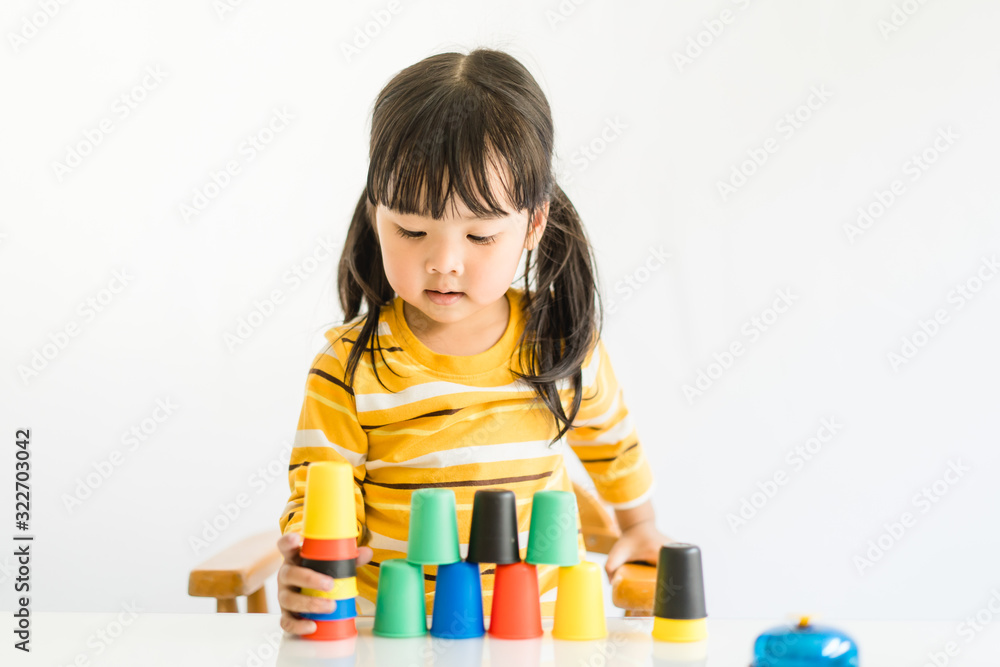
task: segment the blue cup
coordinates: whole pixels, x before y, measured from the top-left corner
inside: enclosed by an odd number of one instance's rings
[[[478,564],[463,561],[437,566],[436,582],[430,634],[437,637],[461,639],[484,636],[485,632],[480,571]]]
[[[300,616],[311,620],[319,621],[342,620],[352,618],[356,618],[356,599],[353,597],[348,599],[335,600],[336,606],[333,612],[329,613],[301,613]]]

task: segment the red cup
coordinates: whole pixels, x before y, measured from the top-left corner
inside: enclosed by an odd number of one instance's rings
[[[349,619],[326,621],[315,621],[317,628],[313,633],[306,635],[302,635],[303,639],[317,640],[339,640],[357,636],[357,631],[354,618],[347,618]]]
[[[320,539],[304,538],[300,551],[300,558],[319,560],[340,560],[355,559],[359,556],[355,538],[336,539],[328,540]]]
[[[540,599],[536,565],[524,562],[496,565],[494,580],[489,634],[500,639],[525,639],[539,637],[543,634],[540,609]]]

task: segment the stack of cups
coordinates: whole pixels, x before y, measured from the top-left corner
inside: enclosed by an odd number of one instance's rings
[[[317,640],[335,640],[357,636],[355,623],[357,587],[356,583],[357,533],[354,492],[353,470],[347,462],[322,461],[310,464],[307,473],[303,516],[303,542],[300,551],[300,565],[334,578],[334,588],[329,591],[306,588],[301,589],[302,594],[336,600],[336,607],[332,613],[303,613],[302,617],[314,620],[317,626],[316,631],[302,637]]]
[[[578,542],[578,513],[575,495],[568,491],[547,490],[536,492],[533,497],[528,549],[526,559],[529,563],[558,565],[557,595],[552,633],[553,638],[568,640],[595,640],[607,636],[604,610],[601,572],[597,564],[580,560]]]
[[[700,550],[696,545],[682,543],[671,543],[660,548],[657,566],[657,580],[654,602],[654,623],[652,635],[655,640],[670,642],[695,642],[707,638],[707,621]]]
[[[449,489],[417,489],[411,496],[410,521],[406,559],[391,559],[383,562],[380,571],[376,605],[375,634],[390,637],[411,637],[427,633],[422,565],[438,565],[430,633],[434,636],[448,638],[478,637],[484,634],[481,581],[478,565],[462,561],[459,546],[455,494]]]
[[[526,639],[542,636],[537,569],[533,565],[520,560],[515,494],[509,490],[481,490],[475,492],[467,558],[469,563],[487,563],[496,565],[491,609],[489,635],[503,639]]]

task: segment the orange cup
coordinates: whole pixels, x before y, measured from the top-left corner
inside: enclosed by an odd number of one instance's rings
[[[317,539],[305,537],[300,548],[300,557],[305,559],[322,560],[339,560],[356,559],[358,555],[357,542],[355,538],[337,539],[333,540]]]
[[[357,636],[357,631],[354,618],[340,620],[322,621],[319,620],[315,621],[317,628],[313,633],[306,635],[302,635],[303,639],[317,640],[339,640]]]
[[[498,564],[495,569],[489,634],[500,639],[526,639],[542,636],[539,589],[536,566],[525,562],[506,564]]]

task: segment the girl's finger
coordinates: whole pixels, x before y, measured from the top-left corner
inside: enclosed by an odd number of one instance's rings
[[[620,565],[627,561],[631,551],[630,546],[623,540],[618,540],[612,547],[608,554],[605,565],[605,569],[609,578],[611,578]]]
[[[311,596],[291,591],[285,589],[279,597],[279,603],[282,609],[288,611],[302,613],[331,613],[336,609],[337,601],[326,598]]]
[[[277,540],[277,546],[285,561],[291,561],[300,548],[302,539],[298,533],[287,533]]]
[[[363,565],[369,563],[373,558],[373,550],[369,547],[363,546],[358,548],[358,556],[356,562],[357,565]]]
[[[328,591],[332,590],[334,583],[333,578],[308,568],[300,566],[286,564],[287,568],[281,581],[284,585],[303,587],[324,591]]]
[[[282,629],[292,634],[301,635],[310,634],[316,631],[317,627],[315,622],[309,619],[300,619],[295,617],[291,612],[283,610],[281,617],[280,625]]]

